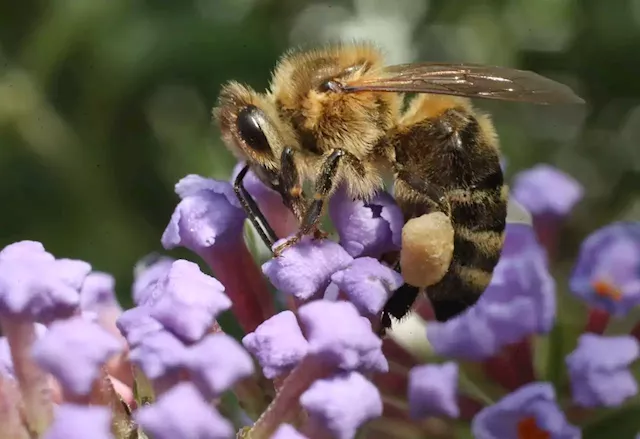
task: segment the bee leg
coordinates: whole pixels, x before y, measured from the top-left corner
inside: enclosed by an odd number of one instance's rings
[[[341,149],[334,149],[323,163],[320,175],[316,182],[315,192],[313,200],[305,209],[299,232],[294,236],[283,243],[273,251],[276,256],[299,241],[302,237],[307,235],[316,230],[318,222],[321,216],[326,198],[329,196],[336,183],[335,177],[337,174],[341,160],[347,153]]]
[[[285,204],[294,214],[300,223],[303,223],[306,205],[302,185],[297,168],[294,161],[294,149],[287,147],[282,150],[280,163],[281,169],[279,177],[279,183],[283,200]],[[314,230],[314,235],[316,239],[324,238],[328,235],[316,227]]]
[[[234,190],[237,197],[246,213],[248,218],[251,222],[267,247],[271,249],[277,240],[277,236],[269,224],[252,197],[244,187],[242,182],[250,168],[247,164],[238,174],[234,182]]]
[[[412,189],[420,194],[431,206],[431,211],[439,211],[450,217],[451,215],[451,209],[449,203],[446,198],[443,188],[430,184],[426,179],[420,178],[413,174],[400,171],[397,175],[397,179],[402,181]]]
[[[405,283],[399,289],[398,288],[388,300],[383,309],[381,319],[381,326],[379,335],[383,336],[388,329],[391,328],[392,322],[390,317],[392,316],[397,319],[401,319],[409,313],[413,305],[417,299],[421,289]],[[399,272],[399,266],[395,268]]]

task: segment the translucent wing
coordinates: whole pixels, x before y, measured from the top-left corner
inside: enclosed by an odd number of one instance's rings
[[[567,86],[533,72],[509,68],[467,64],[418,63],[390,66],[378,71],[371,72],[360,78],[342,83],[341,88],[343,92],[377,91],[386,92],[428,93],[501,100],[526,102],[540,104],[571,104],[584,103],[583,99],[578,96]]]
[[[509,196],[507,207],[507,223],[516,224],[520,224],[533,225],[533,222],[531,214],[528,210],[513,198]]]

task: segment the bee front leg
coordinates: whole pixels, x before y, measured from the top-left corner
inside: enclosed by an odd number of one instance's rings
[[[324,234],[316,228],[322,214],[325,201],[331,193],[337,182],[335,178],[339,170],[339,166],[346,154],[344,150],[335,148],[322,165],[320,175],[316,181],[315,192],[313,199],[310,204],[307,205],[302,218],[300,229],[297,234],[280,245],[273,252],[277,256],[283,251],[298,242],[303,237],[314,231],[316,238],[322,238]]]
[[[248,218],[251,222],[267,247],[271,249],[277,240],[277,236],[260,210],[255,201],[243,185],[243,180],[250,168],[247,164],[242,169],[235,178],[234,183],[234,190],[237,197],[246,213]]]

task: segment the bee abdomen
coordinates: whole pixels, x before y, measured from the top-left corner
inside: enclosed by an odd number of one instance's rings
[[[432,303],[437,319],[441,321],[447,320],[462,312],[476,302],[490,283],[494,269],[499,260],[504,240],[504,232],[506,224],[507,188],[502,185],[496,189],[454,190],[447,193],[451,209],[451,217],[454,230],[454,242],[453,259],[448,271],[441,281],[427,289],[427,293]]]

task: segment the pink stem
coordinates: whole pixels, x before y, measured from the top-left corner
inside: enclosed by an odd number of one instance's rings
[[[36,338],[35,324],[31,322],[25,322],[5,316],[0,322],[4,334],[8,340],[13,361],[15,373],[22,395],[26,420],[30,432],[38,437],[47,430],[53,419],[52,390],[49,385],[49,376],[36,365],[32,358],[31,351]]]
[[[483,409],[483,404],[475,399],[465,395],[459,395],[458,398],[458,404],[460,411],[460,417],[462,420],[471,421],[475,416],[479,412]]]
[[[593,333],[600,335],[604,334],[610,320],[610,314],[602,309],[594,308],[590,308],[587,323],[585,328],[585,332]]]
[[[22,421],[22,417],[20,411],[21,401],[21,397],[17,387],[12,380],[0,374],[0,426],[2,426],[2,437],[9,439],[29,439],[29,434]]]
[[[315,381],[328,376],[335,370],[318,358],[312,355],[309,355],[299,363],[297,367],[289,374],[279,392],[269,406],[255,423],[251,430],[250,437],[253,439],[269,439],[281,423],[293,423],[300,418],[302,410],[299,404],[299,398],[309,387]]]
[[[272,296],[269,291],[266,281],[261,271],[255,262],[245,243],[242,241],[223,248],[212,247],[202,256],[208,264],[217,278],[225,287],[225,292],[232,302],[232,310],[242,328],[246,333],[253,332],[259,324],[275,314],[275,309]]]
[[[517,374],[508,358],[505,358],[504,354],[500,353],[484,361],[482,365],[486,375],[493,381],[499,384],[509,390],[515,390],[519,385],[519,379]]]
[[[533,362],[532,347],[530,338],[526,338],[515,344],[508,346],[506,349],[511,364],[511,368],[515,371],[518,377],[518,387],[519,387],[532,382],[536,380],[535,372]]]
[[[634,337],[639,341],[640,341],[640,322],[639,322],[631,329],[630,334],[630,335]]]

